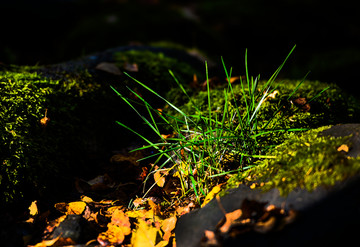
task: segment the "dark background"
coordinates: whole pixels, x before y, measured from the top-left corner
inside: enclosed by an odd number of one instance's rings
[[[233,66],[238,74],[244,74],[243,65],[245,49],[248,48],[250,74],[256,75],[261,72],[262,78],[268,78],[296,43],[297,47],[281,76],[296,79],[302,78],[311,69],[310,79],[336,83],[353,93],[357,83],[360,63],[360,24],[356,3],[343,1],[281,0],[272,1],[264,0],[173,1],[167,0],[9,0],[1,2],[0,21],[1,25],[0,48],[0,62],[6,64],[31,65],[40,65],[58,63],[114,47],[135,44],[149,45],[153,42],[166,41],[175,42],[191,48],[197,48],[203,51],[215,62],[219,62],[222,55],[229,66]]]

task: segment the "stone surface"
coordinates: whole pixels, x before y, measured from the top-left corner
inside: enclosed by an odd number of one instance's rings
[[[321,136],[329,136],[340,137],[351,136],[349,140],[349,142],[351,145],[350,149],[347,155],[351,157],[358,157],[360,154],[360,124],[354,123],[350,124],[342,124],[336,125],[327,130],[323,131],[320,135]]]
[[[227,194],[219,199],[226,212],[231,212],[241,207],[242,203],[246,200],[254,201],[268,205],[272,204],[287,211],[294,210],[298,216],[292,224],[286,226],[280,231],[274,231],[263,234],[252,231],[233,237],[225,237],[222,241],[223,246],[324,246],[339,243],[351,243],[357,239],[357,229],[360,229],[360,176],[356,175],[331,187],[326,187],[320,186],[311,192],[300,188],[293,191],[286,197],[281,197],[277,189],[273,189],[265,193],[258,189],[252,190],[248,186],[242,185],[235,189],[229,190]],[[217,225],[224,216],[218,202],[214,199],[204,207],[193,211],[181,217],[178,222],[176,229],[176,234],[177,246],[184,246],[188,247],[195,246],[199,246],[205,230],[215,231]],[[319,134],[326,136],[330,135],[336,137],[351,136],[348,144],[350,148],[348,155],[352,157],[357,157],[360,153],[360,124],[344,124],[335,126]]]

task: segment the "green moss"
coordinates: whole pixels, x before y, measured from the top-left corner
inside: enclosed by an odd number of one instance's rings
[[[284,129],[295,128],[306,128],[311,129],[326,125],[360,121],[360,105],[354,97],[348,95],[337,86],[333,84],[328,84],[317,81],[304,81],[298,90],[288,99],[300,82],[293,80],[286,80],[282,81],[277,81],[274,85],[278,94],[273,98],[268,98],[263,104],[258,114],[258,128],[260,129],[268,123],[269,119],[274,118],[266,128]],[[193,92],[192,99],[192,103],[177,90],[170,91],[167,98],[187,114],[199,114],[206,115],[208,110],[207,106],[208,99],[206,91]],[[230,100],[229,104],[230,112],[234,111],[236,104],[239,108],[241,113],[246,113],[246,105],[245,100],[250,100],[243,96],[241,85],[238,83],[233,86],[235,94],[233,98],[230,92],[228,96]],[[224,85],[211,90],[210,94],[212,111],[219,114],[218,119],[221,119],[221,115],[224,105]],[[276,132],[261,139],[262,143],[270,141],[273,146],[282,143],[287,137],[288,133],[280,132]],[[309,108],[303,108],[303,106],[292,103],[299,98],[305,98],[309,105]],[[177,116],[178,113],[169,108],[169,114]],[[259,81],[259,88],[261,88],[265,81]],[[327,87],[331,87],[320,95],[318,94]],[[197,108],[193,107],[193,101],[199,107]],[[246,84],[244,89],[247,90]],[[197,112],[198,108],[201,112]]]
[[[70,63],[55,67],[20,67],[14,66],[0,67],[0,140],[0,189],[3,194],[1,202],[10,202],[35,192],[43,192],[45,187],[50,187],[49,183],[61,183],[64,178],[68,179],[78,174],[86,177],[86,172],[90,170],[87,156],[115,149],[127,144],[135,138],[129,133],[123,134],[114,121],[123,119],[125,123],[129,123],[143,127],[140,123],[134,123],[133,118],[136,114],[131,112],[111,89],[106,81],[97,74],[93,75],[79,66]],[[164,91],[172,87],[173,79],[167,71],[172,68],[181,80],[191,80],[194,70],[184,63],[179,62],[175,59],[167,57],[161,53],[154,53],[147,51],[129,51],[119,53],[115,55],[118,64],[122,70],[127,63],[137,63],[139,70],[135,76],[148,82]],[[113,86],[122,88],[124,95],[129,96],[129,92],[124,90],[129,78],[123,75],[116,80],[123,82]],[[40,121],[44,115],[47,108],[50,121],[46,127],[41,126]]]
[[[194,74],[198,74],[200,77],[200,73],[186,63],[179,61],[175,58],[169,57],[160,52],[154,52],[146,50],[132,50],[130,51],[115,53],[114,58],[118,66],[124,70],[126,70],[127,64],[136,64],[138,68],[138,72],[134,72],[133,76],[138,80],[148,85],[157,92],[166,92],[173,87],[177,87],[172,77],[167,70],[172,70],[179,81],[184,84],[191,82]]]
[[[318,136],[318,133],[329,127],[321,127],[317,129],[308,131],[299,136],[294,135],[283,143],[275,148],[275,150],[270,153],[277,158],[258,161],[252,168],[232,177],[229,181],[228,188],[234,187],[241,182],[263,190],[267,191],[273,188],[279,189],[281,195],[286,195],[297,187],[304,188],[310,191],[314,190],[317,186],[330,186],[360,172],[360,158],[352,158],[348,157],[341,151],[336,150],[343,144],[352,147],[348,141],[349,137],[345,137],[339,138]]]
[[[89,103],[89,96],[94,94],[100,86],[86,81],[88,77],[76,78],[69,76],[62,80],[51,80],[34,71],[39,68],[13,66],[0,72],[0,136],[1,140],[0,147],[0,189],[3,194],[1,202],[9,202],[20,198],[24,194],[41,191],[49,180],[53,179],[61,172],[65,173],[74,164],[70,162],[71,158],[81,153],[81,148],[84,144],[84,134],[81,129],[83,125],[81,118],[82,110],[81,110],[82,101]],[[45,115],[46,108],[48,109],[47,116],[51,119],[47,126],[40,125],[40,121]],[[84,131],[89,131],[85,127]]]

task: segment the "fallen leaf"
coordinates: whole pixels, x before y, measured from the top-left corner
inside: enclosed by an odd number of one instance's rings
[[[117,208],[113,213],[111,218],[111,222],[106,226],[108,227],[107,231],[99,234],[97,240],[102,246],[109,246],[117,245],[121,244],[124,240],[126,235],[129,235],[131,232],[131,225],[129,219],[129,218],[121,209]]]
[[[207,195],[204,200],[204,201],[201,206],[202,207],[203,207],[211,201],[220,191],[223,184],[220,184],[218,185],[213,188],[212,189]]]
[[[232,77],[230,78],[230,82],[231,84],[236,81],[241,79],[240,78],[239,76],[235,76],[237,77]],[[228,81],[227,77],[226,80]]]
[[[174,216],[171,217],[166,219],[162,221],[162,223],[161,228],[164,233],[163,239],[168,242],[170,238],[172,233],[171,233],[173,229],[174,229],[176,225],[177,220],[178,219]]]
[[[148,168],[146,167],[142,167],[142,171],[140,175],[138,176],[137,180],[144,181],[148,174]]]
[[[165,183],[165,178],[163,174],[162,174],[160,170],[157,170],[154,174],[154,178],[155,182],[159,187],[163,187]]]
[[[126,235],[130,234],[131,231],[129,217],[125,215],[125,213],[121,210],[117,209],[117,211],[116,209],[112,215],[111,219],[111,223],[124,228],[124,234]]]
[[[146,202],[146,200],[142,198],[137,198],[133,201],[133,205],[136,207],[138,207]]]
[[[187,206],[183,207],[177,207],[176,210],[177,215],[181,216],[186,214],[190,212],[191,210],[191,208],[195,207],[195,204],[192,202],[190,202]]]
[[[127,214],[125,215],[131,218],[145,218],[149,219],[154,217],[154,211],[152,210],[148,210],[142,209],[140,210],[136,210],[128,211],[124,214]]]
[[[93,202],[93,200],[89,197],[82,195],[81,198],[82,201],[88,203]]]
[[[159,205],[155,203],[150,199],[147,200],[149,207],[150,205],[151,210],[155,213],[153,214],[158,216],[161,215],[161,209],[160,205]]]
[[[34,216],[38,214],[37,202],[36,200],[32,202],[28,209],[29,209],[30,215],[33,216]]]
[[[86,205],[86,203],[82,201],[79,201],[75,202],[70,202],[67,207],[67,211],[66,213],[67,215],[72,214],[78,214],[76,215],[82,214],[85,209]]]
[[[349,152],[349,147],[345,144],[343,144],[336,150],[340,152],[343,151],[347,153]]]
[[[133,231],[131,239],[131,245],[134,247],[152,247],[156,245],[156,239],[159,232],[158,228],[153,227],[151,223],[149,224],[145,221],[141,219],[138,219],[138,223],[136,229]]]
[[[60,236],[51,240],[44,240],[41,242],[33,246],[28,246],[31,247],[46,247],[54,245],[58,240],[60,237]]]

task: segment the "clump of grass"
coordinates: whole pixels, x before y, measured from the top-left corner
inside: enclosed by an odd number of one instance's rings
[[[113,89],[139,116],[156,134],[160,140],[155,142],[120,122],[117,123],[134,133],[144,140],[148,144],[136,150],[149,149],[156,149],[155,153],[145,158],[156,158],[154,167],[158,167],[148,175],[161,171],[165,174],[171,174],[179,178],[182,192],[184,196],[193,193],[200,204],[200,198],[207,195],[213,187],[222,181],[230,174],[243,171],[253,166],[255,160],[275,157],[266,155],[266,151],[270,148],[270,144],[261,142],[262,137],[276,132],[295,131],[300,131],[305,129],[285,129],[277,125],[277,118],[282,106],[280,105],[266,122],[259,123],[258,118],[261,107],[275,89],[274,82],[289,57],[295,48],[294,46],[283,62],[265,84],[259,85],[259,75],[255,78],[249,75],[247,60],[247,50],[245,54],[245,82],[240,76],[241,92],[245,100],[245,109],[239,106],[235,98],[235,94],[231,82],[232,68],[227,69],[223,59],[221,59],[228,83],[223,92],[224,104],[222,111],[213,111],[211,98],[207,63],[205,63],[207,88],[207,109],[205,113],[200,110],[201,106],[196,104],[188,94],[182,85],[169,69],[170,74],[191,103],[195,110],[196,114],[187,114],[145,84],[127,74],[131,79],[163,101],[167,106],[178,113],[171,115],[154,108],[140,95],[128,87],[132,94],[136,95],[146,110],[147,116],[136,108],[135,102],[125,97],[118,90]],[[162,134],[162,124],[166,125],[172,133],[168,136]],[[305,79],[305,77],[287,98],[288,101]]]

